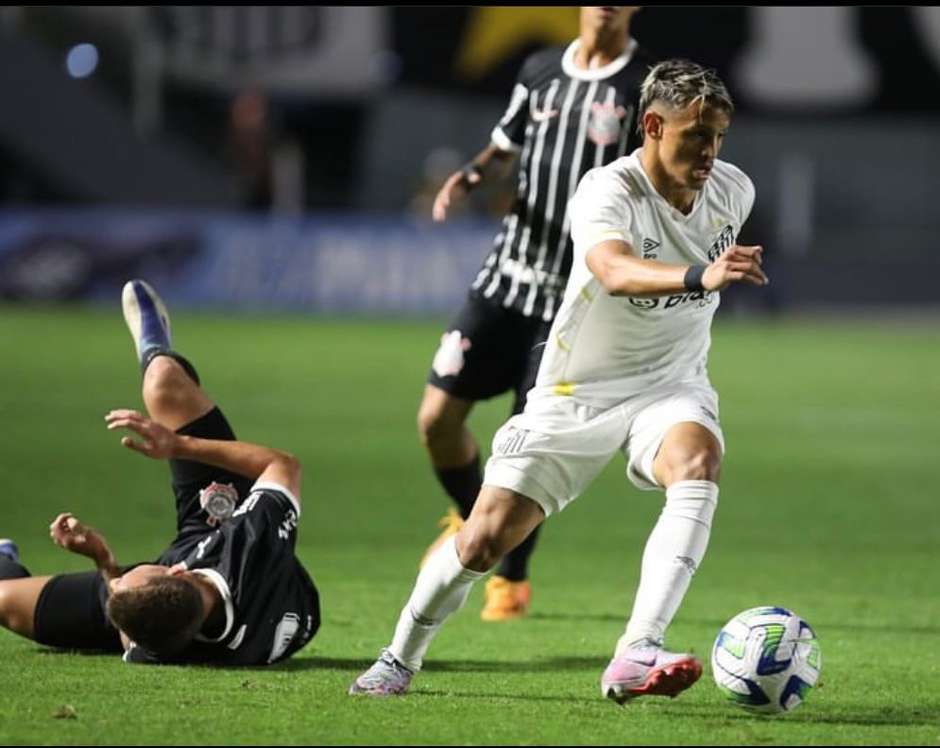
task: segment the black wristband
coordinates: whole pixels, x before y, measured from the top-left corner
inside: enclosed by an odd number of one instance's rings
[[[703,275],[707,267],[706,265],[691,265],[686,272],[684,278],[684,284],[686,289],[690,291],[701,291],[705,290],[702,281]]]
[[[471,162],[462,167],[461,172],[463,176],[463,179],[469,189],[470,188],[475,187],[478,182],[472,182],[470,178],[474,173],[481,181],[483,177],[483,170],[480,165]]]

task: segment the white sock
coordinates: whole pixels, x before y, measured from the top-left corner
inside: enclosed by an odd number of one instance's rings
[[[468,596],[474,583],[487,573],[469,570],[461,564],[457,553],[455,540],[452,536],[427,561],[418,576],[413,592],[402,612],[389,650],[400,662],[413,671],[419,670],[426,652],[433,638],[447,617],[461,608]]]
[[[647,542],[642,560],[641,577],[632,614],[624,634],[617,643],[616,655],[631,644],[645,639],[662,644],[665,632],[683,599],[693,576],[704,556],[708,542],[712,518],[717,505],[719,489],[714,482],[701,480],[687,480],[674,483],[666,492],[666,503],[658,521]]]

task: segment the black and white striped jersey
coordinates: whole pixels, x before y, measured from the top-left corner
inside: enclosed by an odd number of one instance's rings
[[[529,317],[537,315],[550,322],[562,298],[573,259],[567,205],[584,173],[629,153],[640,144],[636,129],[636,112],[640,86],[654,61],[631,38],[623,55],[602,68],[583,70],[575,66],[574,57],[580,43],[577,39],[567,47],[554,47],[534,53],[525,61],[504,115],[492,132],[492,142],[502,149],[521,152],[517,197],[472,287],[480,295]]]

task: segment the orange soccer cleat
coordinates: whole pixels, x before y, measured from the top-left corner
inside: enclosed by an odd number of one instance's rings
[[[512,620],[524,617],[528,612],[531,600],[531,586],[528,580],[517,582],[512,581],[498,575],[493,577],[487,582],[485,590],[485,604],[480,616],[483,621],[494,622]]]
[[[460,530],[464,523],[463,519],[455,509],[451,508],[448,512],[437,524],[443,528],[442,532],[426,550],[419,564],[419,568],[422,568],[433,553],[437,551],[443,543],[453,536]]]

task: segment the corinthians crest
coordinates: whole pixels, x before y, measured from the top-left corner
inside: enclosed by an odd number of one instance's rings
[[[599,146],[606,146],[616,142],[621,134],[622,121],[629,112],[622,106],[611,103],[594,102],[591,106],[590,118],[587,130],[589,138]]]

